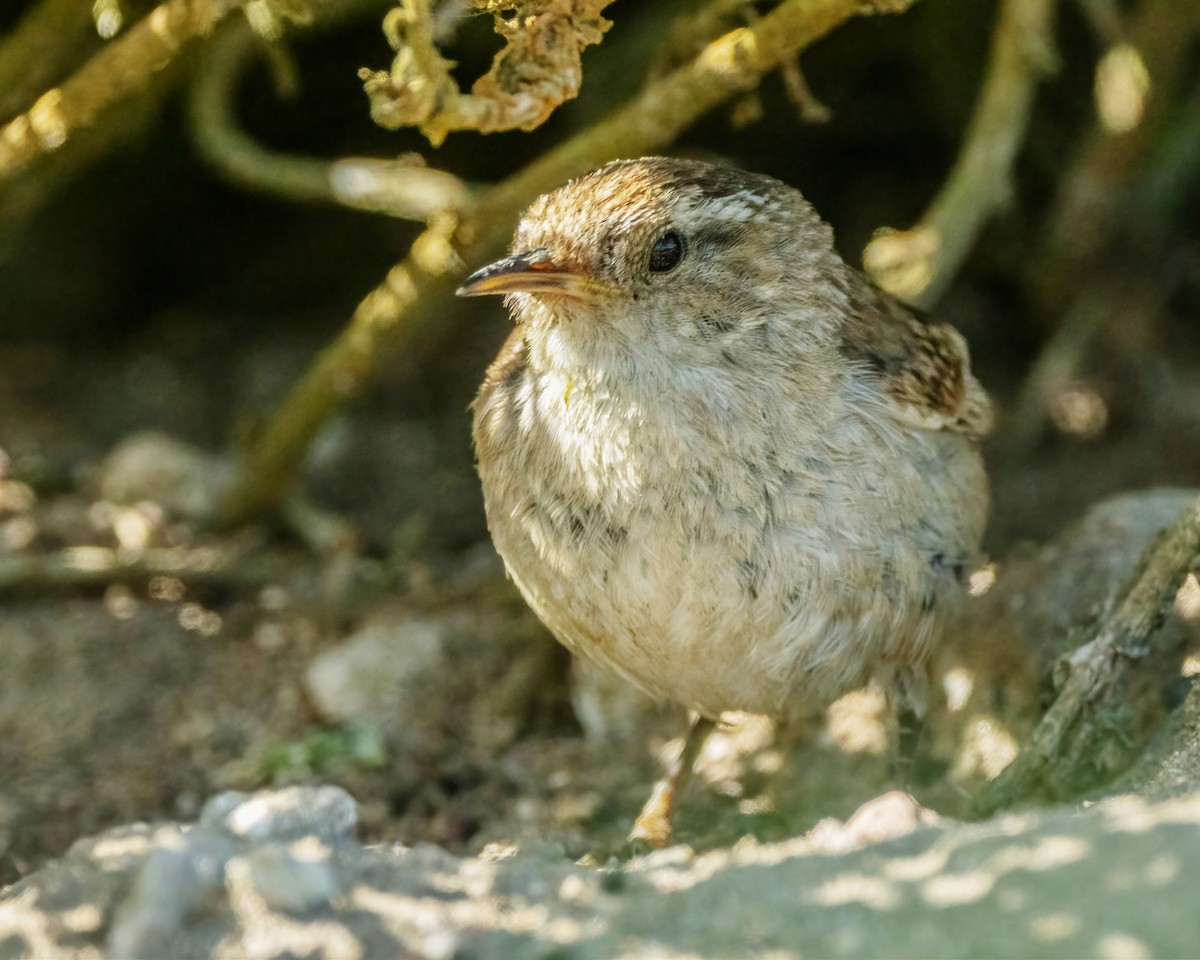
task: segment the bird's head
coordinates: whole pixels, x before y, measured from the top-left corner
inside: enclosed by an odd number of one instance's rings
[[[748,337],[764,337],[772,322],[782,317],[778,334],[796,338],[796,315],[811,312],[818,327],[821,309],[804,311],[805,304],[819,306],[821,279],[842,266],[832,247],[832,233],[797,191],[772,178],[723,166],[666,157],[614,162],[538,198],[523,215],[508,256],[470,275],[457,293],[464,296],[503,294],[515,321],[528,325],[528,339],[553,335],[573,343],[576,348],[641,349],[649,345],[674,358],[698,356],[718,345],[726,353]]]

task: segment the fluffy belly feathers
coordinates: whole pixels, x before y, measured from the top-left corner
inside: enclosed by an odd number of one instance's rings
[[[653,696],[672,699],[711,717],[732,708],[777,715],[813,709],[870,680],[873,674],[922,665],[947,610],[961,591],[958,580],[977,546],[984,511],[972,508],[983,475],[976,452],[964,439],[945,435],[898,434],[885,440],[905,446],[905,455],[882,472],[839,442],[836,464],[822,442],[766,451],[729,450],[718,471],[689,460],[687,431],[626,415],[625,430],[600,429],[580,410],[580,430],[567,436],[552,432],[537,414],[538,400],[529,392],[507,409],[479,409],[476,442],[493,444],[480,466],[491,533],[511,575],[533,609],[565,646],[614,670]],[[955,473],[936,484],[922,483],[923,470]],[[597,436],[618,439],[603,450],[587,446]],[[589,482],[599,475],[624,478],[600,487]],[[936,486],[940,497],[921,496]]]

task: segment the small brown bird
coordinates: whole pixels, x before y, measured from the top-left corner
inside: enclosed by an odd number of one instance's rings
[[[970,370],[966,342],[953,328],[927,323],[845,264],[833,248],[831,230],[797,191],[774,179],[723,166],[673,159],[649,158],[610,164],[537,199],[522,217],[509,256],[469,276],[460,295],[502,294],[517,326],[489,370],[474,407],[474,438],[491,534],[510,574],[535,612],[569,650],[607,666],[653,696],[674,700],[699,714],[679,763],[647,804],[631,836],[658,845],[668,842],[674,792],[720,713],[739,709],[778,717],[807,712],[873,680],[919,712],[930,655],[980,546],[988,495],[977,443],[989,428],[989,401]]]

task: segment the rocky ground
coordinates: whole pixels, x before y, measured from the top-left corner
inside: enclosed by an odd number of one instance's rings
[[[357,804],[336,786],[216,796],[193,823],[135,824],[77,842],[66,855],[8,891],[0,906],[0,956],[340,957],[608,958],[618,956],[1071,957],[1193,957],[1200,928],[1189,878],[1200,869],[1200,792],[1157,801],[1126,795],[1075,809],[1008,815],[977,825],[926,819],[901,793],[884,796],[846,822],[825,821],[804,837],[764,845],[751,840],[701,856],[682,846],[599,869],[573,863],[555,843],[489,847],[480,857],[458,857],[437,846],[364,846],[354,838]]]
[[[780,731],[753,717],[736,718],[711,741],[678,818],[681,846],[629,860],[620,842],[662,759],[678,746],[681,719],[566,661],[515,598],[488,551],[444,570],[412,565],[388,602],[366,601],[367,614],[323,623],[310,600],[338,579],[340,595],[373,594],[363,562],[312,564],[268,543],[252,545],[268,566],[248,599],[239,552],[229,542],[193,542],[179,549],[212,551],[207,577],[146,571],[127,558],[130,580],[110,575],[70,599],[15,587],[4,622],[2,847],[10,886],[0,892],[0,957],[91,956],[565,957],[648,956],[1188,956],[1200,939],[1188,876],[1200,866],[1200,692],[1192,687],[1200,649],[1200,588],[1189,578],[1132,683],[1129,768],[1115,784],[1097,785],[1083,803],[1029,809],[968,823],[976,793],[1008,762],[1052,695],[1051,666],[1106,611],[1146,545],[1192,500],[1192,490],[1125,496],[1102,504],[1054,544],[978,572],[968,619],[939,667],[942,696],[928,725],[913,800],[889,793],[893,731],[882,701],[868,691],[845,698],[810,728]],[[128,537],[148,508],[117,508],[99,520]],[[41,531],[52,521],[31,508]]]

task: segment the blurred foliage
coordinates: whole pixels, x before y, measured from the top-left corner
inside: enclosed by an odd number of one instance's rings
[[[325,776],[345,775],[348,769],[382,767],[387,761],[386,743],[379,732],[369,727],[351,724],[333,728],[312,728],[300,739],[279,744],[268,750],[261,760],[261,772],[269,781],[279,785],[301,782]]]

